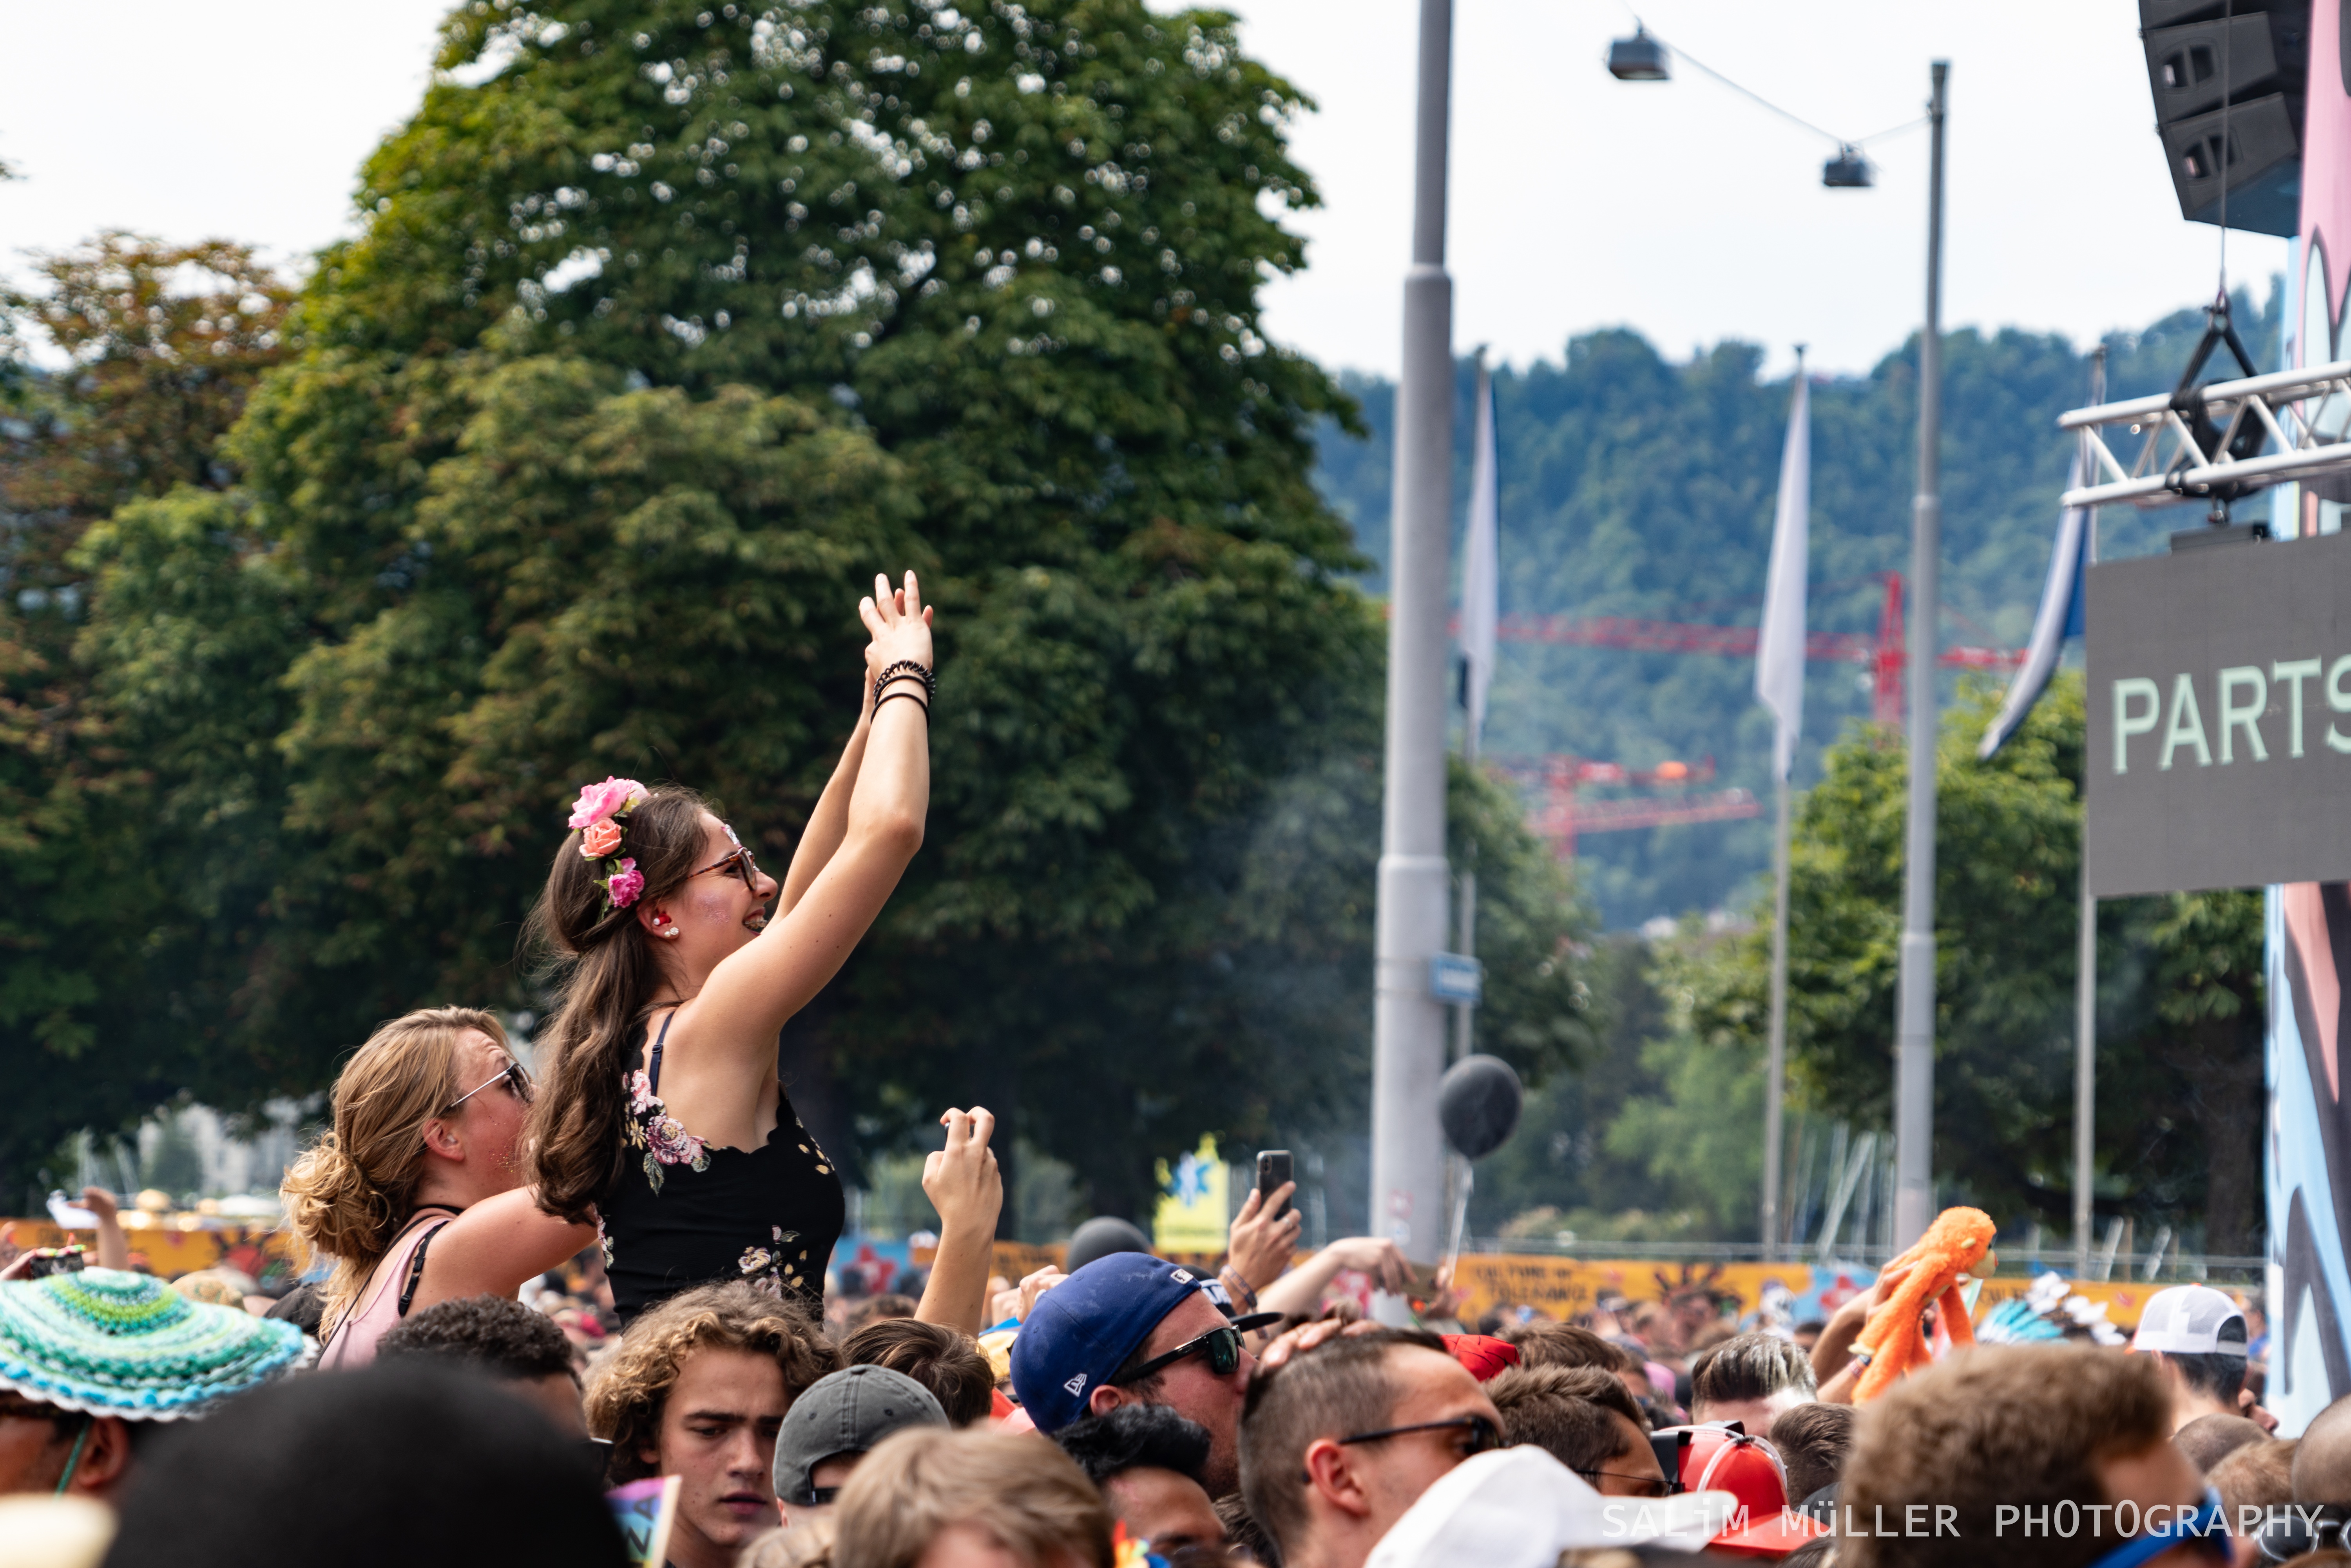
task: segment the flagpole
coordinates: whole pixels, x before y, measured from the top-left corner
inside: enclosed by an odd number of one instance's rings
[[[2092,891],[2087,848],[2087,816],[2085,800],[2081,832],[2077,958],[2074,1223],[2076,1281],[2088,1279],[2094,1245],[2095,1115],[2096,990],[2096,900]],[[2091,405],[2104,402],[2105,348],[2102,343],[2093,350]],[[2096,561],[2096,508],[2091,507],[2085,517],[2082,548],[2085,569]]]
[[[1486,697],[1492,674],[1498,570],[1495,509],[1498,477],[1490,371],[1486,361],[1486,346],[1477,349],[1474,390],[1472,489],[1465,549],[1462,613],[1465,720],[1463,755],[1466,766],[1474,772],[1479,756]],[[1458,894],[1458,952],[1466,957],[1475,957],[1478,845],[1474,839],[1462,845],[1461,866],[1457,881]],[[1464,1002],[1454,1009],[1452,1058],[1457,1061],[1470,1054],[1474,1041],[1475,1005]]]
[[[1780,1253],[1788,977],[1791,835],[1791,781],[1784,774],[1778,779],[1775,861],[1775,902],[1764,1139],[1764,1163],[1761,1225],[1764,1259],[1774,1261]]]
[[[1763,1256],[1768,1261],[1779,1258],[1782,1238],[1789,946],[1792,747],[1783,763],[1775,737],[1776,823],[1774,861],[1775,901],[1768,1038],[1761,1236]],[[1809,420],[1804,392],[1804,345],[1798,345],[1795,377],[1798,392],[1794,405]],[[1788,526],[1788,518],[1775,521],[1774,553],[1778,554],[1777,528]],[[1809,442],[1806,445],[1807,509],[1809,486]],[[1801,649],[1802,626],[1793,629]],[[1783,473],[1782,493],[1788,481]]]

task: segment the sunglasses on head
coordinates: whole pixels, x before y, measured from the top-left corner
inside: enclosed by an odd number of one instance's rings
[[[1207,1354],[1215,1375],[1228,1376],[1238,1367],[1242,1352],[1242,1333],[1233,1327],[1224,1326],[1210,1330],[1161,1355],[1118,1375],[1111,1380],[1114,1385],[1136,1382],[1181,1359],[1196,1354]]]

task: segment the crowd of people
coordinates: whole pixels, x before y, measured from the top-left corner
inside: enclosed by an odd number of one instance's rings
[[[580,790],[531,922],[560,998],[524,1064],[495,1014],[456,1006],[419,1010],[378,1028],[340,1073],[328,1131],[286,1175],[287,1216],[319,1266],[277,1295],[218,1275],[166,1282],[136,1270],[102,1193],[94,1253],[30,1251],[0,1274],[0,1564],[230,1564],[289,1547],[356,1568],[440,1559],[687,1568],[1526,1568],[1757,1556],[1812,1566],[2013,1563],[2045,1568],[2273,1561],[2351,1564],[2351,1401],[2282,1441],[2258,1403],[2256,1343],[2240,1302],[2199,1285],[2156,1294],[2132,1340],[2050,1307],[2005,1343],[1959,1348],[1856,1404],[1868,1321],[1898,1270],[1817,1323],[1742,1325],[1703,1284],[1650,1304],[1603,1300],[1568,1322],[1526,1307],[1461,1323],[1447,1291],[1390,1322],[1415,1274],[1393,1241],[1346,1238],[1301,1259],[1290,1187],[1249,1195],[1215,1265],[1164,1258],[1125,1220],[1096,1219],[1072,1237],[1062,1265],[1009,1281],[991,1269],[1003,1191],[985,1108],[947,1107],[922,1181],[941,1224],[919,1288],[875,1295],[827,1278],[846,1215],[840,1173],[778,1079],[777,1032],[840,969],[920,846],[927,799],[932,620],[913,574],[860,604],[871,635],[860,720],[779,883],[690,789],[612,778]],[[1367,1317],[1341,1276],[1365,1283],[1384,1309]]]

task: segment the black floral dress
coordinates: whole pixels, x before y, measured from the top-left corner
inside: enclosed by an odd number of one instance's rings
[[[710,1146],[670,1115],[657,1091],[668,1021],[665,1018],[648,1066],[629,1074],[625,1158],[621,1174],[598,1204],[604,1261],[622,1322],[679,1291],[720,1280],[745,1280],[780,1300],[791,1299],[821,1315],[826,1265],[846,1219],[842,1184],[831,1159],[801,1124],[788,1098],[779,1097],[777,1127],[755,1151]]]

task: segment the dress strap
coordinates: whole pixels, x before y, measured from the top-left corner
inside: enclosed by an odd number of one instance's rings
[[[649,1089],[652,1093],[658,1095],[664,1047],[667,1032],[676,1015],[678,1009],[674,1007],[665,1018],[653,1046],[650,1057]]]
[[[428,1249],[434,1237],[453,1220],[443,1220],[427,1230],[412,1253],[402,1287],[397,1301],[396,1317],[403,1319],[408,1315],[421,1283]]]

